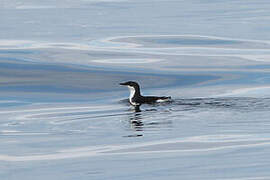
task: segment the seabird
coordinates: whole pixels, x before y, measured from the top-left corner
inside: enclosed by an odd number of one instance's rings
[[[138,83],[133,81],[126,81],[128,82],[120,83],[120,85],[127,86],[129,88],[130,92],[129,101],[131,105],[136,106],[140,106],[140,105],[145,103],[150,104],[156,103],[157,102],[166,101],[170,99],[171,99],[171,97],[161,96],[163,97],[153,96],[142,96],[140,92],[140,87]]]

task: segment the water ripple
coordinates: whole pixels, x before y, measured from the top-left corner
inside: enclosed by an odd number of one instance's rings
[[[129,145],[117,145],[95,146],[83,147],[67,149],[63,150],[59,150],[55,153],[51,154],[45,154],[24,156],[20,156],[0,155],[0,161],[27,161],[54,160],[74,158],[87,157],[95,156],[116,155],[150,153],[190,153],[195,152],[200,153],[212,151],[217,151],[225,149],[265,146],[270,146],[270,138],[262,138],[254,136],[248,135],[225,135],[218,134],[220,135],[199,136],[191,137],[178,140],[177,139],[160,141],[145,143],[140,143]]]

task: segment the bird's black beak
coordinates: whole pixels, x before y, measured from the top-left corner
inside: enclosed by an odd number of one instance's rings
[[[119,83],[119,85],[123,85],[124,86],[128,84],[126,83]]]

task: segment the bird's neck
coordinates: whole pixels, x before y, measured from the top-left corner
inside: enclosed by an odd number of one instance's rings
[[[135,96],[141,96],[140,92],[140,88],[139,87],[135,87],[129,86],[128,87],[130,91],[130,94],[129,99],[131,99]]]

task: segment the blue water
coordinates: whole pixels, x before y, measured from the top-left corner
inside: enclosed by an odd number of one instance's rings
[[[180,179],[231,180],[270,179],[269,165],[270,127],[269,119],[270,113],[270,50],[269,23],[270,3],[265,0],[255,1],[171,1],[93,0],[25,1],[16,0],[3,2],[0,6],[0,61],[0,180],[63,179],[118,179]],[[119,82],[134,80],[140,83],[144,95],[172,96],[172,101],[149,105],[142,105],[139,113],[128,103],[129,89],[119,86]]]

